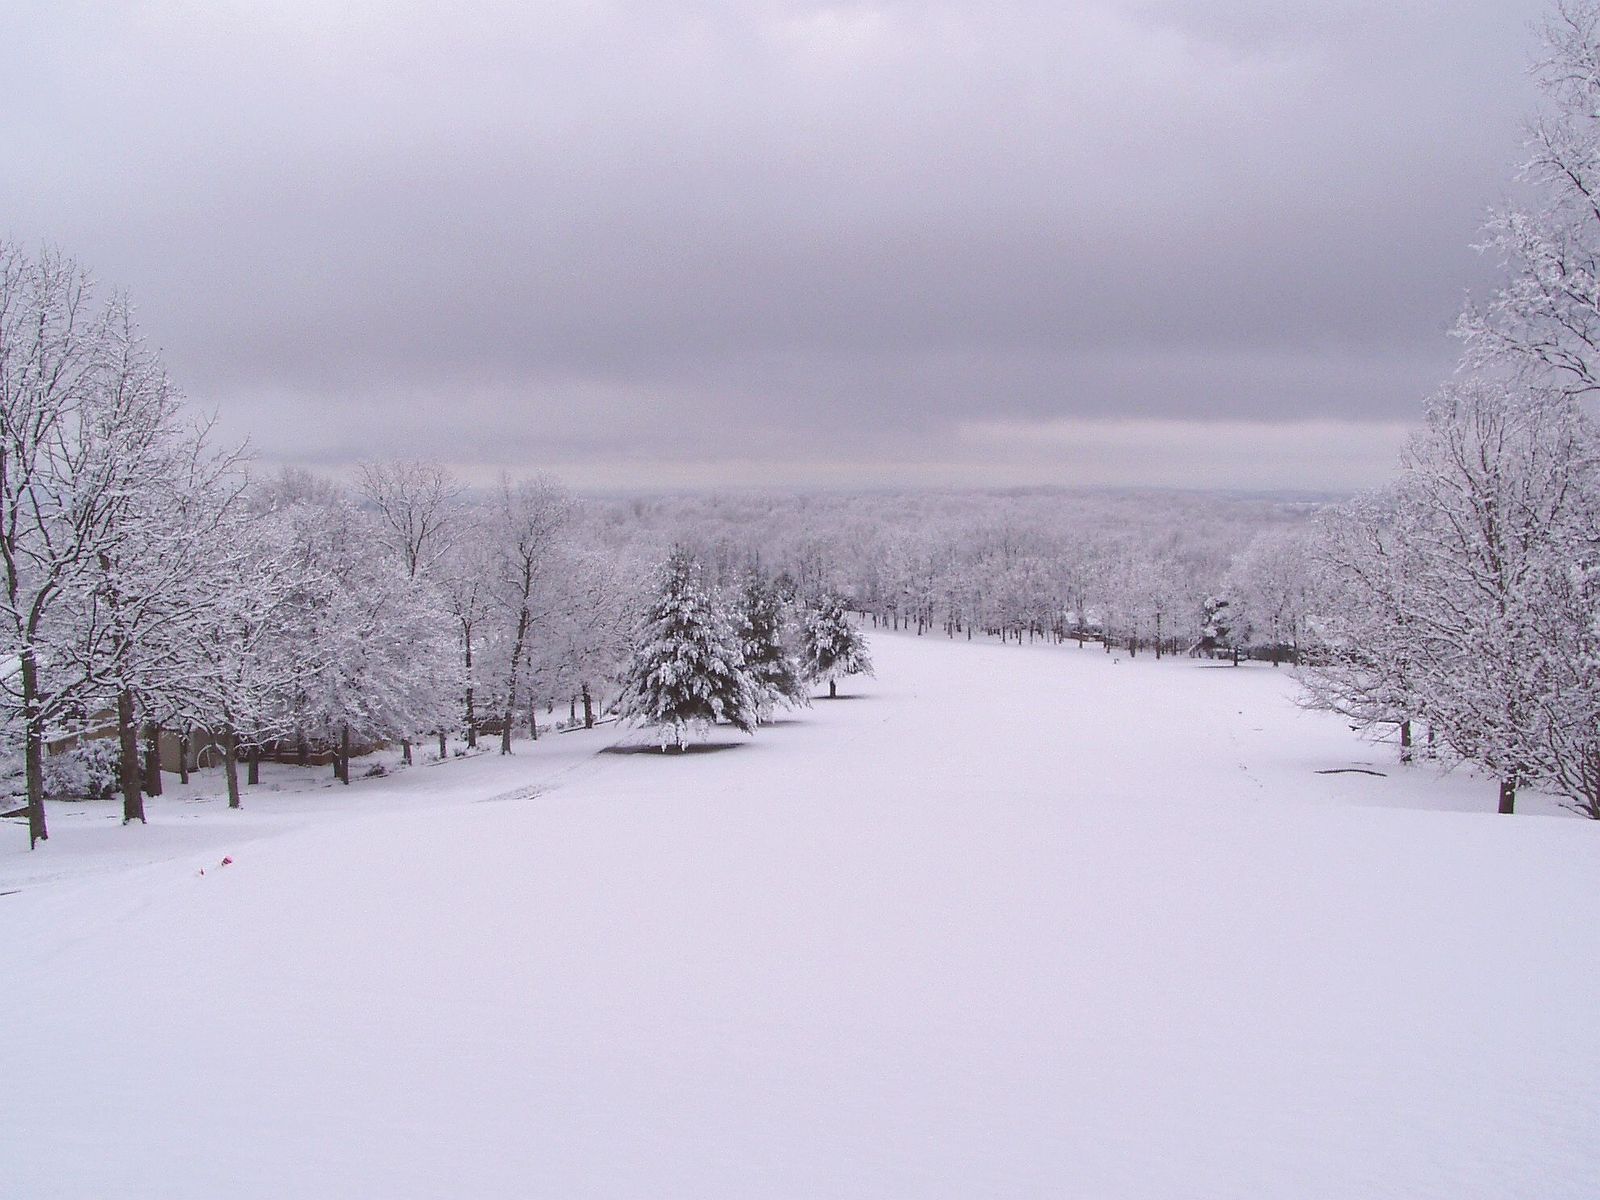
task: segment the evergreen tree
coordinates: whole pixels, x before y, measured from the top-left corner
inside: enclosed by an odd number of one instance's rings
[[[817,682],[826,681],[829,686],[829,698],[837,697],[837,679],[852,675],[873,673],[865,636],[847,620],[843,603],[835,594],[825,594],[804,613],[802,664],[807,679]]]
[[[753,571],[748,577],[741,595],[738,629],[741,651],[754,694],[757,721],[763,723],[770,720],[775,709],[780,704],[792,707],[808,703],[805,685],[795,661],[783,640],[783,603],[776,587]]]
[[[682,751],[687,732],[725,721],[749,734],[756,721],[756,696],[745,668],[736,632],[706,589],[698,560],[684,548],[675,549],[660,572],[654,598],[647,606],[637,634],[634,652],[625,674],[619,707],[622,715],[658,728],[663,751],[670,742]]]
[[[1208,597],[1204,606],[1203,638],[1215,648],[1231,652],[1233,664],[1238,665],[1241,651],[1248,643],[1253,632],[1247,611],[1237,596],[1219,596]]]

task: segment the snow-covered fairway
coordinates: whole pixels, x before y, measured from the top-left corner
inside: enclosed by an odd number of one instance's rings
[[[513,761],[473,758],[302,797],[249,796],[243,815],[191,801],[156,801],[142,830],[53,807],[56,838],[30,857],[19,829],[0,831],[1,950],[0,1195],[8,1197],[1242,1197],[1594,1197],[1600,1183],[1600,826],[1560,816],[1494,817],[1490,784],[1402,771],[1331,718],[1295,711],[1286,672],[1115,660],[1096,651],[877,636],[878,677],[729,749],[688,755],[594,754],[605,733],[550,738]],[[1314,772],[1370,761],[1388,777]]]

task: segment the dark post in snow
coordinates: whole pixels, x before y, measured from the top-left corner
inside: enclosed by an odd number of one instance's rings
[[[594,716],[591,693],[589,685],[586,681],[581,686],[581,693],[583,705],[585,729],[590,729],[594,728]]]
[[[1516,773],[1512,772],[1501,779],[1499,785],[1499,799],[1498,814],[1513,814],[1516,793],[1518,782]]]

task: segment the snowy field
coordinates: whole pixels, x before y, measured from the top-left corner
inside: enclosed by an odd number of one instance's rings
[[[149,827],[121,828],[111,805],[52,805],[50,843],[32,854],[14,821],[0,832],[0,988],[8,1029],[0,1044],[0,1196],[24,1198],[538,1197],[1595,1197],[1600,1187],[1600,828],[1527,795],[1528,816],[1495,817],[1492,783],[1396,766],[1392,748],[1361,743],[1337,719],[1296,710],[1288,671],[876,635],[877,675],[749,740],[730,732],[687,756],[608,752],[615,726],[338,787],[280,768],[229,814],[214,776],[152,803]]]

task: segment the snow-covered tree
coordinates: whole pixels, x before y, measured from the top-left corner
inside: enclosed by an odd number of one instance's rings
[[[551,699],[566,695],[581,703],[585,727],[592,727],[600,710],[609,702],[614,684],[631,652],[632,635],[642,601],[640,580],[649,576],[629,555],[625,557],[570,538],[560,547],[557,585],[561,598],[535,652],[530,677],[542,696]]]
[[[1572,809],[1592,819],[1600,819],[1600,541],[1591,540],[1585,545],[1573,544],[1570,560],[1547,559],[1540,588],[1543,599],[1535,616],[1538,651],[1533,665],[1537,702],[1533,741],[1540,778]],[[1600,532],[1600,520],[1591,514],[1588,522],[1591,532]]]
[[[1539,616],[1546,599],[1539,585],[1552,561],[1563,559],[1587,533],[1581,526],[1586,495],[1595,485],[1584,423],[1573,403],[1557,394],[1508,387],[1489,381],[1473,381],[1443,388],[1429,403],[1426,427],[1408,442],[1396,491],[1405,535],[1417,561],[1410,616],[1428,722],[1457,752],[1500,779],[1502,812],[1512,812],[1517,786],[1538,774],[1537,755],[1527,738],[1539,708]]]
[[[455,536],[434,568],[443,597],[452,619],[458,653],[460,676],[463,685],[461,723],[468,746],[476,748],[479,723],[478,703],[483,692],[481,680],[484,670],[483,653],[496,609],[494,558],[490,544],[492,525],[482,507],[461,512],[456,519]],[[440,757],[446,752],[444,733],[440,734]]]
[[[775,587],[758,573],[750,572],[740,593],[737,623],[741,653],[756,699],[756,715],[759,723],[768,722],[779,705],[791,707],[809,703],[805,682],[784,637],[785,616],[783,603]]]
[[[410,578],[433,576],[433,569],[450,549],[461,486],[441,464],[420,460],[394,460],[359,464],[358,490],[378,514],[379,538],[404,565]]]
[[[1257,534],[1235,559],[1224,578],[1223,591],[1237,611],[1249,614],[1255,642],[1268,648],[1276,667],[1286,651],[1291,661],[1298,661],[1311,577],[1303,530],[1295,526],[1266,529]]]
[[[288,523],[296,572],[308,584],[284,615],[292,645],[316,667],[301,676],[289,705],[299,735],[334,747],[338,776],[348,784],[350,748],[355,741],[409,740],[452,720],[460,690],[450,616],[439,593],[428,580],[410,578],[403,563],[386,551],[371,521],[342,495],[313,492],[275,511]],[[274,504],[285,491],[281,480]]]
[[[239,453],[212,451],[205,427],[180,437],[175,431],[150,457],[147,476],[131,490],[115,516],[116,545],[99,554],[81,597],[71,654],[79,669],[92,680],[90,706],[115,711],[121,757],[120,775],[124,822],[145,819],[143,796],[160,794],[159,727],[188,708],[204,689],[194,650],[201,643],[206,611],[224,602],[232,589],[231,575],[240,561],[236,522],[243,479],[236,470]],[[168,386],[164,376],[136,342],[118,345],[128,391],[142,388],[154,393]],[[140,739],[144,739],[146,762],[140,767]]]
[[[637,631],[634,650],[624,676],[618,711],[625,717],[657,729],[663,751],[670,744],[681,750],[689,733],[724,721],[749,734],[756,724],[757,698],[745,668],[737,636],[731,622],[705,584],[700,564],[690,552],[681,548],[674,551],[659,572],[653,597],[648,601]]]
[[[201,609],[186,631],[191,640],[175,657],[188,667],[188,682],[171,714],[180,728],[210,731],[221,748],[230,809],[242,807],[237,765],[241,738],[248,744],[253,769],[263,744],[295,732],[296,700],[306,694],[323,663],[299,634],[295,613],[330,596],[335,582],[298,550],[295,524],[289,513],[275,512],[235,514],[221,529],[211,552],[221,571],[208,570],[205,584],[215,601]]]
[[[1306,634],[1312,646],[1312,660],[1301,676],[1307,706],[1339,713],[1364,733],[1398,736],[1402,761],[1411,761],[1413,722],[1421,717],[1424,705],[1418,661],[1419,648],[1412,624],[1419,570],[1407,525],[1397,517],[1397,497],[1387,489],[1357,498],[1323,516],[1310,541],[1308,555],[1310,570]]]
[[[78,653],[84,639],[83,623],[107,577],[106,565],[122,562],[141,523],[131,518],[171,461],[170,450],[180,440],[179,399],[156,356],[140,341],[125,299],[96,306],[87,271],[54,251],[31,257],[15,245],[0,242],[0,594],[0,643],[18,667],[0,676],[23,734],[31,843],[46,838],[42,775],[45,738],[59,722],[72,720],[110,679],[100,660]]]
[[[563,609],[566,598],[561,589],[559,548],[571,514],[571,501],[563,490],[545,479],[514,484],[504,479],[487,515],[491,577],[491,595],[500,623],[500,662],[501,754],[511,754],[514,719],[526,683],[537,639]]]
[[[837,680],[856,674],[872,675],[873,670],[865,635],[850,622],[842,600],[835,594],[829,593],[820,597],[803,611],[801,619],[801,667],[806,678],[813,682],[827,681],[830,699],[837,697]]]
[[[1482,307],[1468,307],[1456,327],[1471,367],[1508,367],[1573,395],[1600,391],[1600,168],[1600,4],[1593,0],[1563,0],[1543,30],[1545,51],[1535,70],[1547,105],[1527,126],[1529,156],[1520,174],[1535,192],[1529,205],[1508,208],[1491,217],[1482,249],[1498,258],[1508,271],[1509,279]]]
[[[1232,595],[1218,594],[1206,599],[1203,609],[1202,639],[1214,649],[1230,653],[1234,663],[1238,664],[1241,652],[1248,646],[1253,635],[1253,627],[1246,607]]]
[[[1557,392],[1472,380],[1443,388],[1429,401],[1426,424],[1406,445],[1399,479],[1384,495],[1352,514],[1323,556],[1344,586],[1344,596],[1325,613],[1330,670],[1320,667],[1308,676],[1341,711],[1393,709],[1388,718],[1402,724],[1420,715],[1453,753],[1500,780],[1500,812],[1512,813],[1519,785],[1550,776],[1551,687],[1567,657],[1583,653],[1582,639],[1561,648],[1548,627],[1562,607],[1574,610],[1577,627],[1584,628],[1582,588],[1564,603],[1552,590],[1600,539],[1594,520],[1595,469],[1592,430],[1570,399]]]

